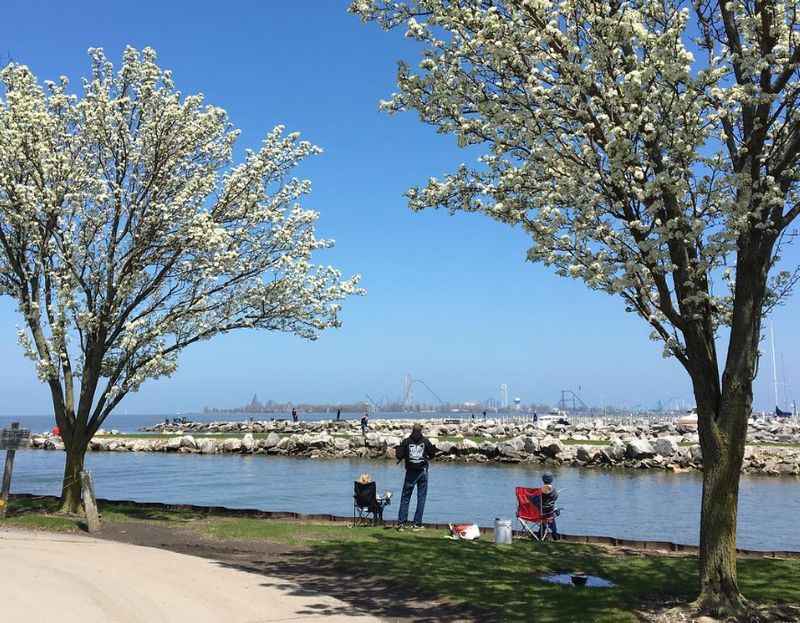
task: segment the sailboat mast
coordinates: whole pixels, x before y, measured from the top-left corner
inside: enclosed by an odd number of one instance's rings
[[[775,396],[775,407],[778,408],[778,388],[777,373],[775,352],[774,335],[774,324],[770,322],[770,331],[771,343],[772,357],[773,379],[774,390]]]

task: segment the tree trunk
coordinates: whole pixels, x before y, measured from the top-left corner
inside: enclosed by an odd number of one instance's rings
[[[63,481],[62,483],[61,506],[61,511],[74,514],[81,512],[81,473],[84,467],[84,459],[88,444],[88,440],[84,439],[77,439],[73,438],[68,444],[65,439],[66,458]]]
[[[739,591],[737,580],[736,539],[736,526],[741,460],[734,455],[742,450],[730,447],[724,449],[717,461],[704,461],[700,540],[700,580],[701,592],[696,604],[700,610],[716,617],[740,614],[745,607],[745,601]]]
[[[745,447],[747,427],[752,405],[752,382],[749,378],[725,374],[723,384],[725,389],[716,410],[708,403],[698,399],[699,431],[703,457],[703,485],[701,513],[699,573],[700,577],[700,594],[695,604],[701,611],[715,617],[740,616],[747,608],[747,602],[738,590],[737,573],[736,539],[739,483]]]

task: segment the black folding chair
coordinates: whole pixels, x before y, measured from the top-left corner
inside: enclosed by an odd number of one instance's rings
[[[389,502],[388,498],[378,498],[377,493],[376,482],[365,483],[355,481],[353,498],[354,502],[353,513],[353,524],[361,526],[368,525],[374,526],[383,523],[383,512],[384,508]]]

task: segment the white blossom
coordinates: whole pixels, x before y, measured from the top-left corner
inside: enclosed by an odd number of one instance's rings
[[[463,166],[407,193],[410,206],[416,210],[432,207],[481,212],[494,219],[524,228],[534,242],[527,258],[553,267],[559,274],[583,279],[589,287],[622,296],[628,308],[646,320],[665,344],[665,351],[687,363],[686,336],[699,333],[713,342],[718,326],[732,322],[730,308],[731,284],[718,277],[725,268],[735,269],[744,243],[768,264],[773,264],[780,237],[800,211],[800,121],[798,68],[800,45],[796,22],[800,1],[760,4],[738,0],[729,4],[741,49],[732,49],[725,39],[719,5],[701,0],[690,5],[678,0],[594,1],[357,0],[349,10],[387,29],[406,26],[424,45],[418,71],[402,61],[398,70],[398,92],[380,106],[390,113],[414,109],[440,132],[454,134],[461,146],[482,145],[483,153],[474,167]],[[794,271],[769,292],[785,295],[798,278]],[[769,12],[769,37],[765,39],[761,5]],[[776,301],[768,295],[764,310]]]
[[[41,86],[27,66],[12,63],[0,71],[0,293],[16,297],[26,326],[18,337],[27,355],[37,361],[37,374],[50,385],[56,409],[69,425],[79,418],[94,431],[122,398],[147,380],[173,374],[179,351],[194,342],[239,329],[253,328],[290,332],[312,340],[324,329],[339,326],[340,301],[360,292],[357,276],[345,280],[335,267],[313,265],[311,255],[334,244],[315,235],[316,212],[300,208],[299,201],[310,192],[310,182],[292,177],[294,167],[321,149],[278,126],[238,164],[232,163],[232,152],[238,133],[221,108],[206,104],[201,95],[182,95],[174,86],[171,73],[158,66],[154,50],[126,48],[122,65],[116,73],[101,49],[91,49],[92,70],[80,96],[71,93],[65,77]],[[73,385],[80,378],[80,400]]]

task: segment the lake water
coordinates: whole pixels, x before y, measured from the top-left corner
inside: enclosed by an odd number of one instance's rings
[[[363,472],[371,473],[381,491],[389,489],[395,494],[386,518],[396,518],[403,475],[402,468],[391,461],[349,460],[317,460],[254,455],[181,455],[161,453],[88,453],[87,466],[93,475],[98,497],[153,502],[198,504],[280,511],[348,515],[352,513],[352,482]],[[555,471],[562,510],[558,528],[565,533],[669,541],[687,544],[697,544],[701,481],[700,475],[641,471],[608,471],[568,468]],[[442,464],[431,466],[425,520],[435,522],[475,522],[489,527],[496,517],[514,518],[516,508],[514,486],[540,484],[541,467],[534,466]],[[739,515],[739,547],[750,549],[800,550],[800,479],[742,476]],[[64,461],[62,452],[29,450],[17,453],[12,491],[39,494],[59,494]]]

